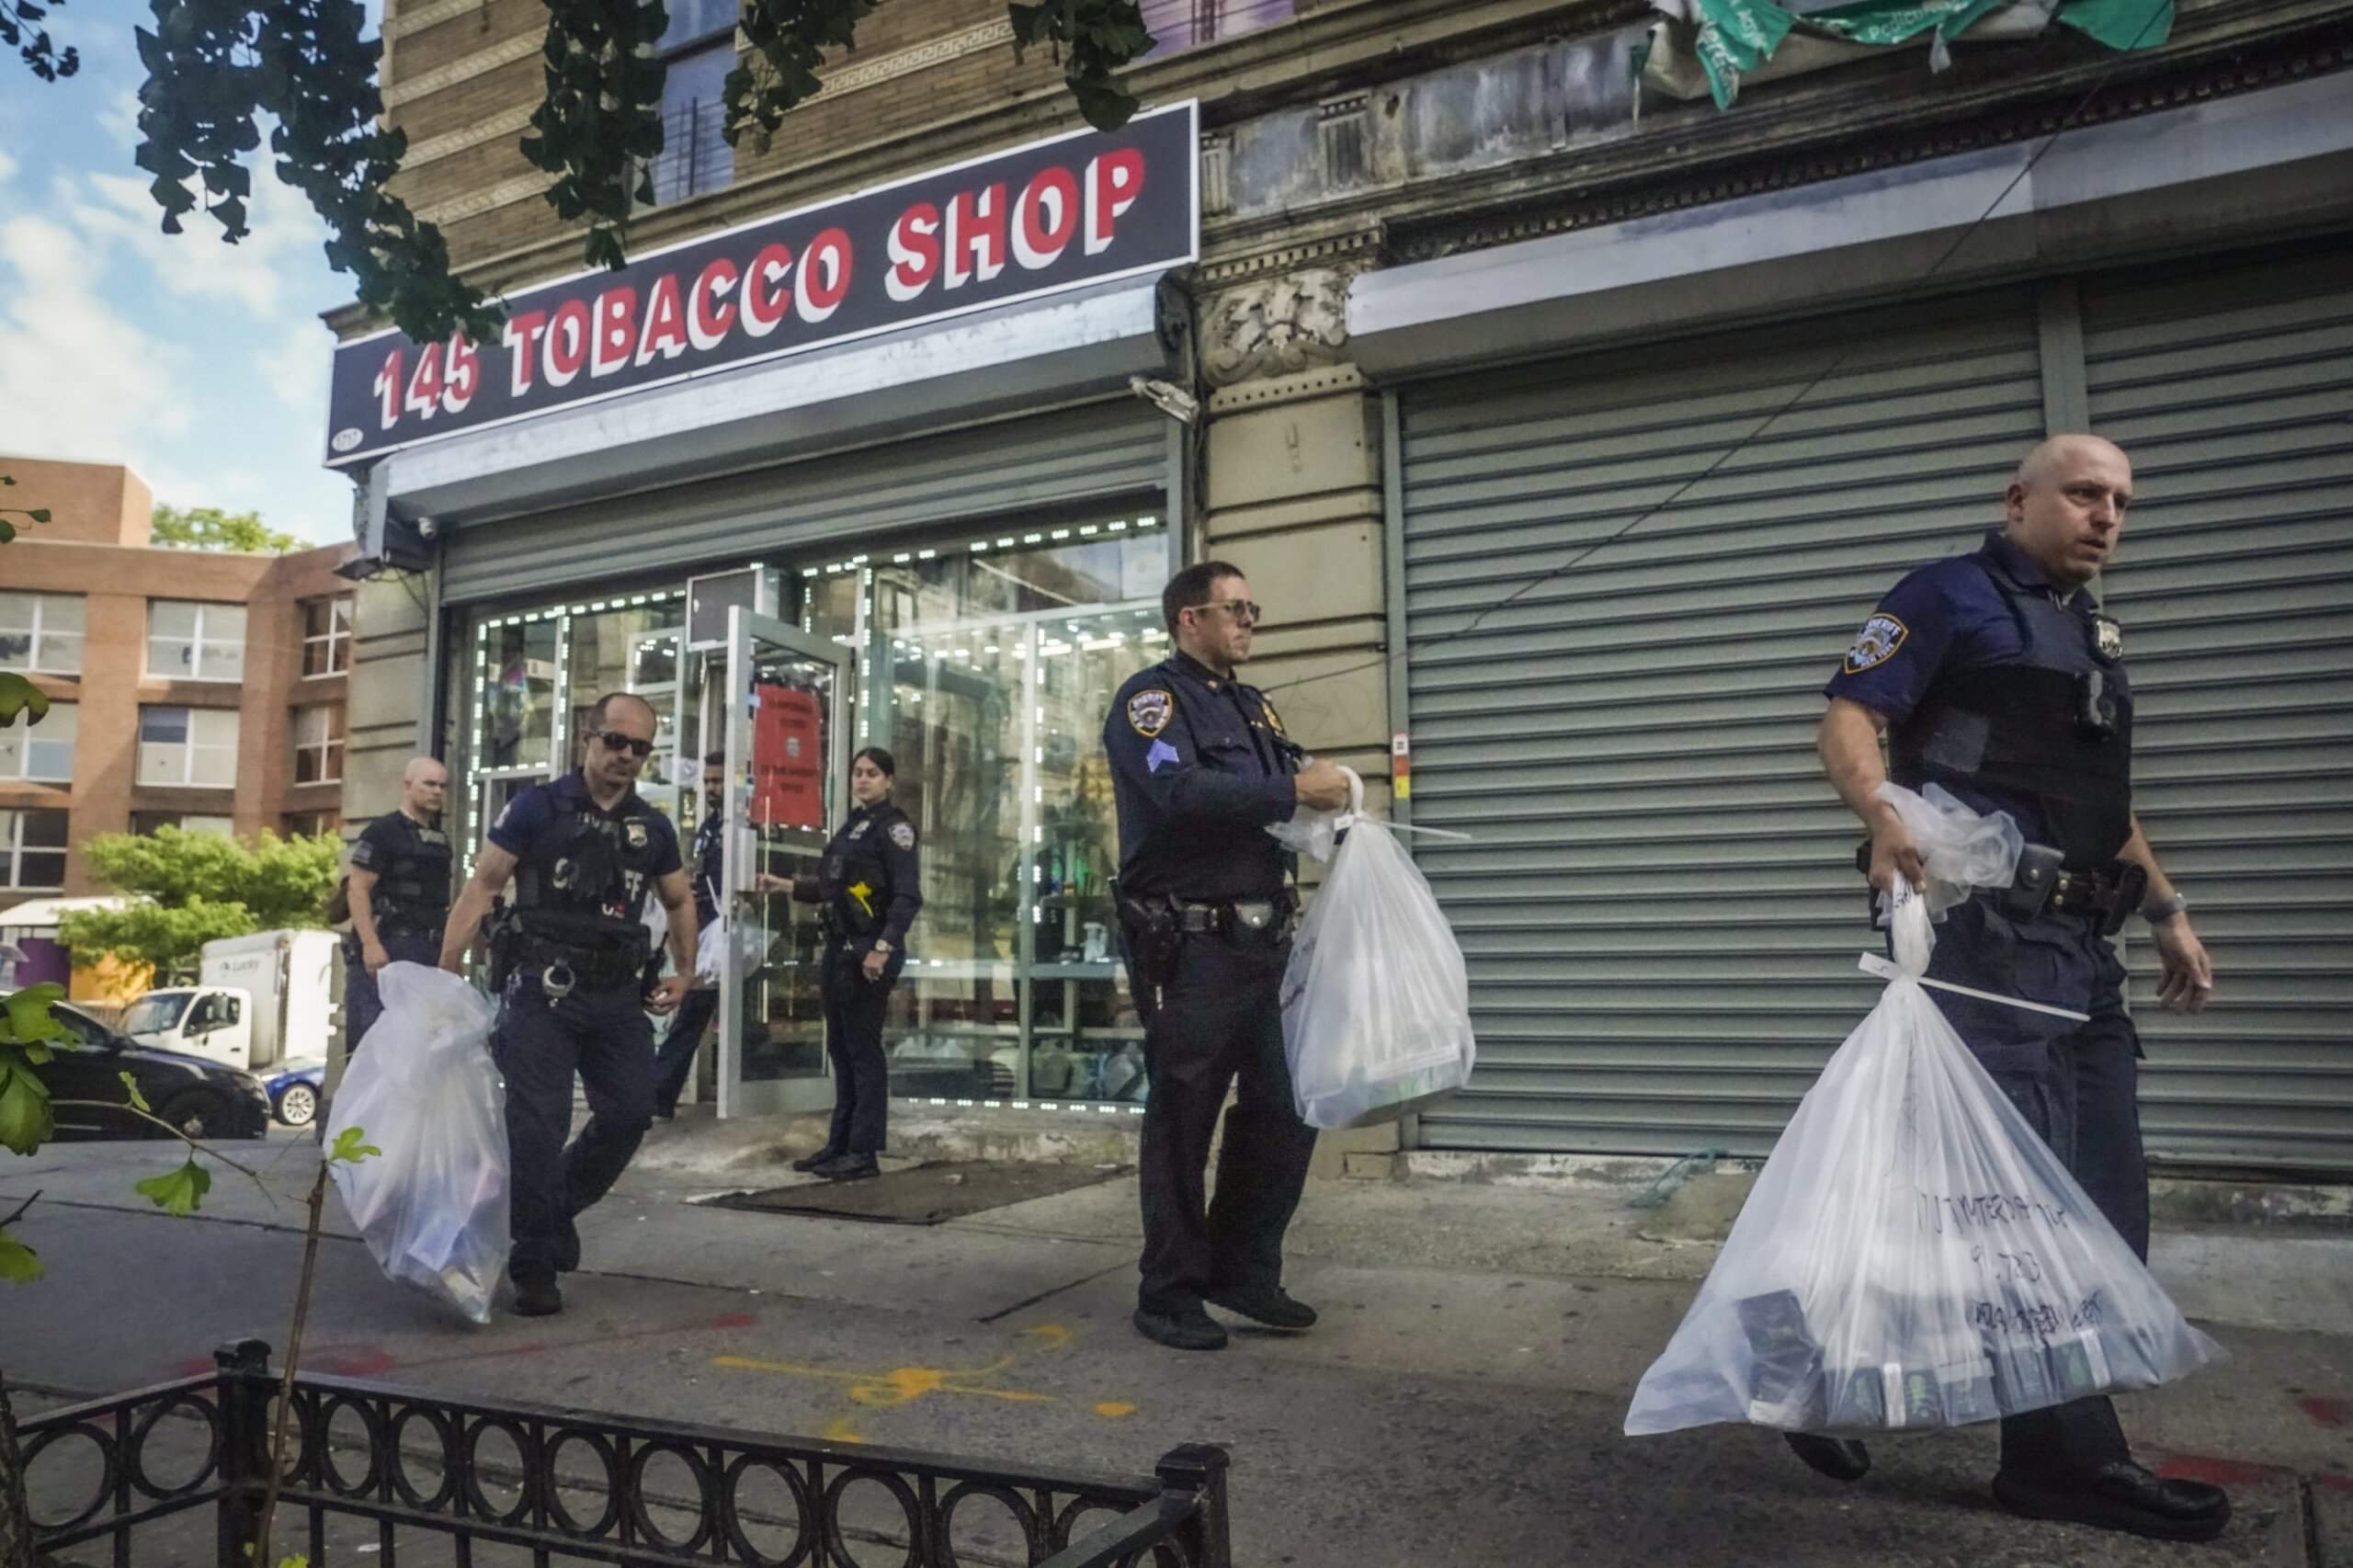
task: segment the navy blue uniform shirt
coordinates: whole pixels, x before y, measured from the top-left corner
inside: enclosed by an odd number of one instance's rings
[[[1826,698],[1851,699],[1882,715],[1893,726],[1909,719],[1940,675],[2014,664],[2025,650],[2017,619],[1980,561],[1992,560],[2018,584],[2063,596],[2068,610],[2088,627],[2096,608],[2088,592],[2057,590],[2040,567],[1997,530],[1973,554],[1951,557],[1909,573],[1887,593],[1858,635],[1839,671],[1824,688]],[[1977,811],[2007,811],[2029,842],[2051,843],[2050,832],[2033,800],[2004,790],[1953,788],[1953,793]]]
[[[491,843],[521,859],[529,859],[540,840],[567,816],[587,812],[617,820],[642,802],[631,791],[608,812],[598,809],[581,774],[576,770],[548,783],[533,786],[514,798],[501,812],[486,835]],[[652,838],[649,877],[655,880],[684,869],[676,830],[667,817],[646,807]]]
[[[1294,775],[1303,754],[1289,739],[1271,704],[1256,689],[1215,673],[1181,652],[1123,683],[1104,724],[1104,744],[1112,765],[1120,835],[1121,892],[1131,898],[1169,897],[1209,903],[1267,899],[1281,892],[1294,860],[1264,828],[1290,817],[1298,805]]]
[[[870,806],[856,806],[824,851],[816,881],[815,902],[838,907],[849,919],[847,929],[888,942],[894,950],[904,950],[911,926],[923,904],[917,831],[901,810],[886,798]]]

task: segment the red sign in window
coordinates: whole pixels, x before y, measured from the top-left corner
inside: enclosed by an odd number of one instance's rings
[[[752,753],[753,790],[750,820],[758,826],[822,830],[824,824],[823,750],[819,698],[810,690],[779,685],[757,684],[754,687],[755,704]]]

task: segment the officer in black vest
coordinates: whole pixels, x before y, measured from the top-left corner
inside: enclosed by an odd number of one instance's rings
[[[1181,570],[1163,590],[1164,619],[1178,649],[1169,659],[1130,678],[1115,696],[1103,733],[1113,773],[1120,846],[1120,916],[1132,986],[1145,1028],[1146,1102],[1139,1176],[1144,1235],[1136,1328],[1176,1349],[1219,1349],[1227,1339],[1204,1301],[1277,1328],[1305,1329],[1318,1315],[1281,1288],[1282,1238],[1302,1189],[1316,1135],[1297,1116],[1283,1041],[1279,997],[1296,900],[1289,881],[1294,859],[1264,829],[1301,810],[1337,810],[1350,796],[1345,773],[1330,762],[1306,760],[1263,695],[1233,678],[1235,666],[1248,658],[1259,613],[1238,570],[1211,561]],[[1226,1117],[1213,1201],[1204,1202],[1208,1154],[1229,1089],[1239,1077],[1239,1099]]]
[[[452,891],[452,857],[449,843],[438,825],[447,783],[446,768],[433,757],[412,758],[404,771],[401,809],[373,820],[356,841],[351,854],[348,893],[352,929],[346,940],[345,1044],[347,1054],[357,1047],[382,1011],[376,977],[390,961],[437,963]]]
[[[562,1309],[555,1276],[581,1262],[574,1217],[601,1199],[627,1165],[653,1118],[654,1051],[649,1014],[676,1009],[693,980],[697,938],[694,902],[670,821],[638,796],[633,784],[655,741],[656,714],[641,698],[619,693],[602,698],[588,713],[580,769],[516,796],[493,825],[449,921],[440,957],[443,967],[457,973],[498,892],[513,881],[513,907],[493,940],[493,973],[503,1005],[493,1049],[506,1080],[512,1230],[511,1270],[519,1313],[540,1316]],[[643,909],[649,892],[664,903],[676,971],[645,995],[642,976],[649,950]],[[575,1072],[586,1094],[591,1119],[567,1149]]]
[[[922,903],[918,837],[915,826],[889,797],[896,771],[892,754],[877,745],[857,752],[849,773],[854,809],[824,850],[817,876],[794,879],[793,897],[818,905],[824,937],[819,975],[826,1021],[826,1045],[835,1073],[837,1095],[825,1147],[793,1165],[838,1181],[876,1176],[886,1137],[888,1068],[881,1036],[890,994],[905,961],[906,937]]]
[[[724,864],[723,753],[714,751],[704,757],[702,775],[704,807],[690,852],[691,880],[699,933],[709,932],[718,920],[727,899]],[[656,1057],[654,1115],[666,1120],[672,1118],[692,1070],[702,1040],[717,1010],[718,992],[711,977],[699,975],[675,1014]]]
[[[2131,698],[2119,625],[2097,610],[2086,588],[2115,552],[2131,493],[2131,467],[2120,449],[2091,436],[2046,440],[2027,456],[2006,493],[2007,525],[1973,554],[1950,558],[1906,575],[1880,603],[1830,684],[1819,746],[1829,778],[1871,833],[1866,858],[1871,885],[1884,892],[1897,875],[1922,885],[1921,856],[1899,818],[1874,792],[1885,778],[1915,790],[1935,781],[1978,812],[2007,811],[2029,841],[2015,885],[1955,906],[1938,933],[1928,971],[1932,978],[2090,1015],[2088,1024],[1932,992],[1965,1042],[2136,1253],[2146,1258],[2150,1206],[2137,1110],[2138,1037],[2122,1004],[2123,971],[2108,940],[2136,910],[2147,920],[2163,968],[2157,1000],[2177,1011],[2198,1012],[2212,992],[2212,966],[2131,809]],[[2216,1486],[2161,1479],[2135,1464],[2109,1400],[2094,1398],[2004,1420],[1995,1497],[2011,1511],[2177,1540],[2211,1540],[2229,1520],[2229,1501]],[[1859,1477],[1870,1461],[1859,1443],[1806,1436],[1790,1439],[1806,1462],[1840,1480]]]

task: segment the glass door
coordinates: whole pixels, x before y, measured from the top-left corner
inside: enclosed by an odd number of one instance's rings
[[[796,905],[788,894],[758,892],[758,876],[813,875],[824,846],[847,815],[846,650],[837,642],[738,608],[731,609],[725,664],[706,676],[706,693],[723,740],[727,831],[725,920],[729,928],[720,964],[719,1116],[787,1114],[823,1108],[831,1103],[818,978],[819,937],[813,905]]]

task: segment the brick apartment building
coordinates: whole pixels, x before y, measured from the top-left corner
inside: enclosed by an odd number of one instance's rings
[[[41,724],[0,729],[0,915],[30,898],[101,893],[78,849],[93,835],[165,824],[250,835],[266,827],[285,834],[333,831],[340,824],[352,586],[335,574],[355,552],[347,543],[278,556],[168,549],[151,544],[152,494],[126,467],[0,457],[0,469],[16,478],[11,505],[50,509],[51,522],[26,526],[0,552],[0,667],[28,674],[52,703]]]
[[[1862,1002],[1852,827],[1811,754],[1822,684],[1877,596],[1904,567],[1972,547],[2020,451],[2045,434],[2097,427],[2133,451],[2145,494],[2109,591],[2133,641],[2140,804],[2230,979],[2231,1006],[2148,1021],[2147,1137],[2160,1159],[2353,1170],[2353,668],[2342,585],[2353,577],[2353,4],[2181,0],[2154,48],[2112,50],[2028,3],[2000,6],[1951,42],[1875,49],[1800,32],[1720,110],[1710,99],[1690,4],[1633,0],[1145,0],[1159,48],[1130,77],[1147,114],[1111,138],[1083,130],[1050,50],[1015,59],[1002,0],[892,0],[762,152],[724,146],[715,104],[740,42],[730,0],[671,0],[666,142],[624,275],[591,274],[516,145],[542,91],[542,0],[389,0],[383,100],[410,143],[400,187],[472,278],[517,302],[506,341],[448,352],[345,312],[329,449],[358,485],[368,548],[416,571],[364,588],[355,703],[353,809],[388,810],[412,750],[445,757],[462,842],[522,783],[568,766],[583,703],[627,684],[664,713],[656,792],[689,815],[694,759],[729,711],[685,631],[689,578],[744,574],[847,690],[847,734],[892,745],[926,844],[926,906],[889,1028],[893,1092],[961,1101],[1131,1109],[1134,1010],[1101,939],[1111,845],[1097,733],[1110,690],[1159,651],[1152,595],[1178,561],[1232,560],[1269,610],[1253,668],[1301,742],[1386,784],[1394,736],[1410,747],[1410,813],[1474,839],[1415,846],[1467,955],[1482,1057],[1472,1085],[1429,1116],[1323,1142],[1368,1170],[1395,1147],[1585,1155],[1766,1150]],[[722,1112],[824,1103],[824,1063],[781,979],[760,975],[722,1030]],[[1137,265],[1056,280],[1085,170],[1141,157],[1125,228],[1087,237]],[[891,314],[895,300],[995,301],[953,314]],[[1131,247],[1191,222],[1190,249]]]

